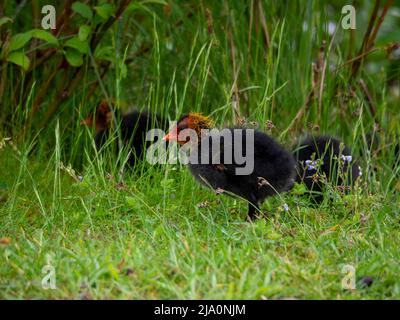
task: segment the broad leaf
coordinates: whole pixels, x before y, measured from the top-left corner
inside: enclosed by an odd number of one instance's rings
[[[32,37],[32,35],[28,32],[24,33],[20,33],[13,36],[10,41],[9,48],[9,52],[17,50],[25,46],[29,41]]]
[[[58,40],[54,35],[47,31],[39,29],[35,29],[30,31],[32,37],[38,38],[47,42],[48,43],[58,46]]]
[[[74,2],[72,5],[72,10],[79,14],[83,17],[88,19],[91,20],[93,15],[91,8],[87,5],[81,2]]]
[[[74,67],[78,67],[82,65],[83,63],[83,58],[82,53],[74,49],[67,49],[65,53],[65,56],[69,64]]]
[[[11,18],[7,17],[1,17],[0,20],[0,26],[2,26],[2,25],[10,22],[14,22],[13,21]]]
[[[90,26],[86,25],[82,25],[79,29],[79,31],[78,36],[79,40],[84,41],[87,39],[91,31],[91,30]]]
[[[20,52],[13,52],[9,54],[7,58],[7,61],[11,62],[21,67],[26,71],[29,69],[30,63],[29,59],[24,53]]]
[[[73,48],[80,52],[80,53],[87,54],[89,53],[89,46],[87,42],[83,41],[82,41],[77,37],[73,37],[65,42],[64,46],[68,47]]]
[[[99,16],[105,20],[106,20],[114,14],[114,8],[112,4],[106,3],[102,4],[102,5],[94,7],[95,10]]]

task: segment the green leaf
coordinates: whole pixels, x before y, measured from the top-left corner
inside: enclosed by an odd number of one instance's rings
[[[135,2],[131,4],[126,8],[126,12],[130,12],[132,11],[141,9],[146,11],[150,13],[153,12],[145,5],[148,4],[156,4],[165,5],[169,4],[165,1],[161,0],[146,0],[148,1]]]
[[[17,50],[25,46],[29,41],[32,37],[32,36],[29,31],[25,33],[20,33],[13,36],[10,41],[9,48],[9,52]]]
[[[113,265],[109,264],[108,265],[108,269],[109,273],[114,279],[118,281],[119,277],[118,271]]]
[[[114,6],[108,3],[107,3],[102,4],[102,5],[94,7],[95,10],[99,16],[105,20],[106,20],[114,14]]]
[[[74,67],[78,67],[82,65],[83,63],[83,57],[82,53],[74,49],[67,49],[65,53],[65,56],[69,64]]]
[[[133,207],[137,205],[138,202],[136,198],[135,197],[127,196],[125,198],[126,202],[128,205],[129,206]]]
[[[2,25],[10,22],[14,22],[13,21],[11,18],[7,17],[4,17],[0,18],[0,26],[2,26]]]
[[[48,43],[53,44],[58,46],[58,40],[54,35],[47,31],[39,29],[35,29],[30,31],[32,37],[38,38],[47,42]]]
[[[85,41],[88,37],[91,31],[91,30],[90,26],[86,25],[82,25],[79,29],[78,37],[81,41]]]
[[[26,71],[28,70],[30,63],[29,59],[24,53],[20,52],[13,52],[9,54],[7,58],[7,61],[11,62],[19,66],[20,66]]]
[[[132,209],[136,211],[141,211],[143,210],[143,206],[139,199],[134,197],[128,196],[125,197],[126,203],[131,209]]]
[[[92,12],[91,8],[87,5],[81,2],[74,2],[72,5],[72,10],[79,14],[83,17],[88,19],[91,20],[93,15]]]
[[[169,4],[165,1],[161,0],[145,0],[140,2],[142,3],[140,4],[153,4],[151,3],[156,4],[165,5]]]
[[[308,192],[308,190],[304,184],[302,183],[295,183],[295,184],[291,192],[293,193],[291,194],[302,195]]]
[[[78,51],[83,54],[88,54],[89,52],[89,46],[87,42],[83,41],[82,41],[77,37],[73,37],[65,42],[64,46],[76,49]]]
[[[120,65],[120,70],[121,78],[125,79],[127,75],[127,67],[125,63],[123,62],[121,62]]]
[[[276,232],[272,231],[273,232],[269,232],[267,235],[267,238],[271,240],[277,240],[281,238],[282,236],[282,235]]]
[[[112,46],[105,46],[103,47],[97,47],[95,52],[94,57],[97,59],[104,60],[112,62],[114,62],[115,58],[115,52]]]

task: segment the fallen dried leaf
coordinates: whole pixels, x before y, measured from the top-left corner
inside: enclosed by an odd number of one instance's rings
[[[2,237],[4,238],[0,238],[0,244],[3,245],[9,245],[11,243],[11,239],[8,237]]]
[[[207,201],[204,201],[198,204],[197,207],[200,208],[208,208],[210,205],[209,201],[205,200]]]

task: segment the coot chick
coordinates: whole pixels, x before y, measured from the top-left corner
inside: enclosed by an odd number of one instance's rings
[[[167,141],[175,141],[186,146],[188,143],[190,150],[190,156],[188,165],[191,173],[197,180],[219,193],[225,191],[229,194],[238,196],[247,200],[249,204],[248,209],[248,219],[253,221],[256,217],[256,210],[260,211],[259,206],[267,197],[289,190],[293,187],[296,173],[295,166],[295,161],[292,154],[286,150],[271,137],[259,131],[243,128],[233,128],[206,130],[212,128],[212,120],[198,113],[190,113],[181,117],[174,128],[163,139]],[[185,129],[190,129],[194,136],[188,138],[184,135],[189,131]]]
[[[134,111],[126,114],[120,114],[116,109],[114,112],[120,132],[123,146],[128,146],[130,150],[128,161],[128,165],[132,168],[135,164],[137,159],[141,159],[149,145],[155,142],[146,142],[146,133],[153,128],[165,129],[167,127],[166,122],[163,118],[156,114],[152,114],[145,112]],[[113,114],[107,102],[103,101],[99,105],[94,114],[92,113],[88,115],[86,119],[82,121],[81,125],[86,125],[95,128],[95,135],[94,139],[97,150],[100,151],[107,141],[110,136],[115,133],[114,126]],[[118,153],[118,139],[116,139],[116,150]]]
[[[322,192],[324,188],[324,183],[331,183],[342,189],[349,189],[361,174],[361,170],[357,162],[353,158],[350,148],[345,145],[339,140],[333,137],[327,136],[310,136],[298,142],[294,149],[293,154],[297,162],[297,182],[303,182],[311,192],[312,198],[316,203],[321,203],[323,199]]]

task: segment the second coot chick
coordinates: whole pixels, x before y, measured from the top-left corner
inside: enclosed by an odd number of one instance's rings
[[[361,170],[358,164],[353,158],[350,148],[345,145],[338,139],[328,136],[310,136],[298,142],[293,152],[294,156],[298,163],[298,169],[297,182],[303,182],[312,193],[312,199],[317,203],[322,202],[323,198],[322,192],[324,188],[324,184],[327,182],[345,189],[350,188],[361,174]]]
[[[146,142],[146,136],[148,131],[153,128],[165,129],[167,122],[158,115],[152,114],[145,112],[134,111],[126,114],[119,114],[119,112],[115,111],[116,122],[119,127],[123,146],[128,146],[130,149],[130,154],[128,160],[128,165],[132,167],[136,164],[136,159],[141,159],[151,142]],[[108,103],[104,101],[105,102],[100,103],[94,114],[89,114],[87,118],[81,124],[96,128],[95,129],[95,137],[94,137],[96,148],[100,151],[105,144],[112,133],[114,126],[113,114]],[[116,143],[117,147],[118,152],[118,143]]]
[[[198,181],[217,191],[230,193],[245,199],[249,202],[248,217],[251,221],[256,218],[256,210],[259,210],[259,206],[266,198],[291,189],[294,183],[295,173],[296,175],[294,157],[272,138],[261,132],[252,129],[234,128],[210,131],[204,134],[203,129],[212,129],[212,120],[198,113],[189,113],[178,120],[177,124],[163,140],[170,141],[176,141],[181,144],[192,143],[191,150],[191,161],[188,165],[191,172]],[[238,148],[241,150],[241,155],[245,156],[249,161],[253,161],[253,166],[249,172],[238,172],[246,166],[234,156],[225,158],[225,154],[233,155]],[[196,142],[190,141],[179,135],[186,129],[192,129],[198,137]],[[253,131],[254,139],[247,137],[247,130]],[[217,141],[217,147],[212,149],[212,140]],[[201,149],[204,144],[209,144],[208,150]],[[207,159],[209,163],[200,160]],[[235,139],[235,135],[240,138]],[[195,163],[194,159],[199,161]]]

